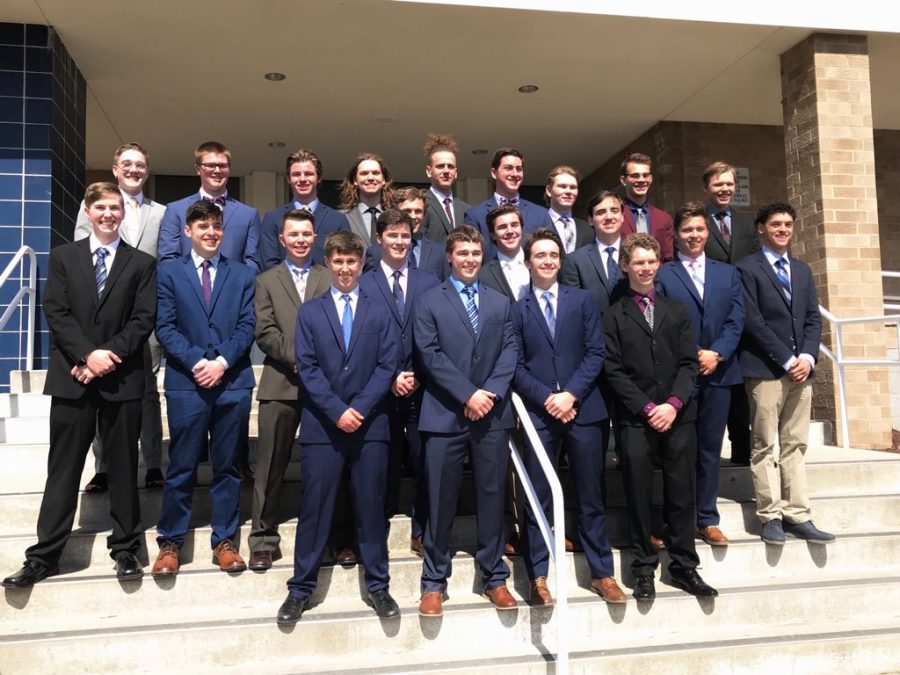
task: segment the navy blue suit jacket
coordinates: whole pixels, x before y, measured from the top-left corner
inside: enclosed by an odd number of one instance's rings
[[[156,336],[167,355],[164,385],[166,390],[191,390],[200,389],[193,379],[192,368],[203,358],[212,360],[220,355],[227,361],[228,367],[219,386],[231,389],[251,389],[256,385],[249,354],[255,333],[255,312],[254,308],[255,276],[250,268],[221,256],[216,270],[210,309],[204,302],[199,276],[190,255],[161,264],[158,269],[158,301],[156,327]]]
[[[543,427],[554,418],[545,411],[544,402],[548,396],[560,389],[568,391],[578,400],[579,409],[575,423],[595,422],[608,418],[608,413],[597,383],[603,365],[605,346],[602,329],[594,300],[588,291],[559,285],[554,336],[551,335],[538,297],[532,291],[513,307],[513,331],[516,341],[518,356],[514,387],[521,395],[536,426]]]
[[[300,441],[304,444],[326,444],[339,447],[370,441],[387,441],[391,438],[384,402],[398,369],[399,357],[399,343],[397,329],[389,314],[361,286],[352,327],[349,349],[345,349],[341,322],[330,290],[323,295],[300,306],[295,330],[296,358],[302,395]],[[364,416],[364,423],[355,433],[347,434],[335,425],[343,413],[351,407]]]
[[[449,278],[424,294],[416,304],[413,320],[413,337],[426,381],[418,429],[423,432],[455,434],[468,431],[473,424],[492,429],[508,429],[515,426],[509,402],[509,390],[516,368],[516,351],[512,328],[510,303],[504,296],[479,283],[479,308],[478,333],[474,331],[462,301],[452,282]],[[480,388],[498,395],[491,412],[479,421],[473,423],[464,416],[465,403]]]
[[[486,221],[486,217],[489,211],[498,206],[492,194],[489,199],[477,205],[470,207],[464,214],[464,222],[478,228],[485,240],[484,259],[485,262],[496,258],[496,248],[492,241]],[[522,217],[523,237],[542,226],[546,212],[546,208],[520,198],[518,207]]]
[[[260,228],[260,220],[257,210],[238,201],[229,196],[226,200],[223,211],[223,235],[220,253],[231,260],[244,263],[256,273],[260,271],[257,256],[257,250]],[[184,233],[186,212],[189,207],[201,198],[199,192],[182,199],[168,204],[160,226],[158,249],[158,262],[183,257],[191,252],[191,240]]]
[[[792,301],[788,301],[776,276],[762,250],[739,261],[737,265],[741,275],[746,315],[743,340],[741,344],[740,361],[744,378],[779,379],[786,373],[782,366],[792,357],[807,353],[817,360],[821,336],[821,321],[816,290],[810,268],[803,262],[789,255]]]
[[[711,375],[698,380],[714,386],[729,386],[743,382],[738,355],[738,347],[744,324],[743,292],[738,271],[731,265],[711,259],[707,255],[704,282],[704,293],[702,301],[694,284],[680,259],[664,264],[656,278],[657,288],[665,295],[681,303],[687,311],[693,325],[698,349],[712,350],[720,354],[724,360]]]
[[[282,218],[285,213],[295,208],[292,202],[271,210],[264,215],[260,229],[258,255],[261,271],[265,271],[279,264],[285,259],[286,253],[278,238],[282,231]],[[316,238],[311,257],[314,263],[324,265],[324,244],[328,234],[342,229],[351,230],[346,215],[319,202],[314,213]]]
[[[444,246],[424,237],[419,240],[418,244],[421,248],[417,269],[427,272],[434,276],[441,281],[449,277],[450,273],[450,266],[447,260]],[[382,246],[374,244],[366,250],[364,270],[367,272],[374,269],[378,269],[382,254]]]
[[[601,317],[611,305],[624,295],[628,287],[627,277],[620,272],[618,279],[611,291],[607,288],[607,279],[604,262],[599,251],[595,240],[565,257],[559,276],[560,283],[573,287],[588,290],[594,298]]]

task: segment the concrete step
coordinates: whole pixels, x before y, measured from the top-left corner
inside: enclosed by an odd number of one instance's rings
[[[32,393],[20,394],[5,394],[0,394],[0,418],[49,416],[50,406],[50,397]]]
[[[325,601],[309,610],[295,628],[276,628],[272,617],[284,596],[258,598],[242,594],[222,593],[228,619],[175,604],[139,615],[140,625],[119,626],[117,608],[111,608],[107,629],[86,628],[79,616],[64,630],[47,630],[0,638],[0,660],[16,672],[77,672],[136,672],[155,664],[135,662],[134,654],[178,654],[178,668],[227,667],[264,663],[273,671],[330,672],[365,663],[377,663],[380,668],[408,667],[411,657],[420,663],[439,664],[457,660],[462,648],[468,660],[541,654],[554,648],[556,631],[552,623],[553,609],[533,609],[522,603],[516,611],[497,613],[475,594],[451,597],[440,620],[419,618],[415,611],[416,600],[401,599],[403,612],[399,621],[379,621],[360,599],[351,604]],[[684,649],[738,636],[764,638],[782,635],[787,624],[800,635],[809,623],[821,630],[844,631],[856,623],[879,622],[887,628],[900,620],[896,604],[883,601],[900,593],[900,577],[866,577],[848,581],[839,580],[802,583],[722,587],[720,598],[700,601],[668,586],[659,586],[657,599],[649,606],[609,606],[585,591],[572,597],[569,610],[571,648],[576,652],[596,651],[599,639],[619,649],[641,650],[646,644],[679,645]],[[100,640],[105,648],[95,649]]]
[[[184,549],[182,572],[175,578],[157,579],[146,576],[142,582],[116,583],[112,563],[104,549],[75,572],[71,572],[72,557],[62,562],[62,573],[26,591],[6,590],[6,602],[0,605],[0,634],[22,634],[39,630],[64,630],[71,619],[70,607],[78,607],[83,629],[92,621],[107,626],[109,607],[116,607],[118,619],[145,622],[147,613],[163,605],[198,609],[206,606],[213,614],[221,601],[223,588],[233,589],[229,595],[251,598],[276,598],[285,593],[286,584],[293,571],[293,536],[283,558],[266,573],[223,574],[212,563],[207,538],[197,535]],[[757,540],[741,540],[722,553],[699,543],[702,576],[715,587],[750,585],[790,584],[799,579],[824,582],[866,576],[900,577],[900,532],[888,535],[848,536],[825,548],[792,541],[781,550],[773,550]],[[415,603],[419,593],[422,562],[408,551],[408,535],[391,536],[391,590],[399,602]],[[357,602],[365,595],[361,567],[347,569],[325,565],[321,570],[315,600],[341,604]],[[460,547],[456,540],[453,574],[449,585],[450,596],[459,597],[478,592],[479,574],[475,566],[472,546]],[[592,577],[582,554],[567,554],[566,561],[570,592],[577,595],[588,590]],[[522,557],[507,558],[511,570],[510,585],[522,598],[527,597],[529,580]],[[628,552],[614,551],[617,578],[624,585],[633,585]],[[861,546],[873,562],[861,572],[858,565]],[[18,549],[19,557],[1,569],[7,575],[21,563],[22,548]],[[662,554],[659,575],[667,580],[667,556]],[[150,560],[156,555],[156,545],[149,542]],[[471,529],[471,523],[464,523],[458,529]]]

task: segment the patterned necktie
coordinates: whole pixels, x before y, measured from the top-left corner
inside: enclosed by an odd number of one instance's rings
[[[403,291],[400,282],[400,278],[402,275],[401,271],[396,270],[392,272],[393,280],[392,293],[400,316],[404,317],[405,301]]]
[[[367,209],[366,212],[370,217],[370,241],[375,242],[376,240],[377,225],[378,213],[378,208],[373,206]]]
[[[443,201],[443,206],[449,222],[451,226],[451,230],[455,226],[452,209],[452,201],[449,197],[445,197]]]
[[[226,194],[222,194],[215,197],[205,196],[202,198],[206,201],[212,202],[217,205],[220,209],[224,210],[224,206],[226,201]]]
[[[791,284],[787,269],[787,262],[784,258],[780,258],[775,262],[776,272],[776,276],[781,284],[788,302],[791,302],[792,296]]]
[[[201,280],[202,291],[207,310],[210,308],[212,295],[212,287],[210,269],[212,265],[209,260],[204,260],[201,264],[202,269]]]
[[[604,249],[607,254],[607,261],[606,265],[607,277],[610,293],[612,290],[619,278],[619,271],[615,259],[615,247],[609,246]]]
[[[726,243],[730,245],[731,238],[731,234],[730,229],[726,221],[726,211],[721,211],[715,215],[719,223],[719,227],[723,238]]]
[[[519,198],[517,197],[509,199],[510,198],[500,197],[500,206],[510,204],[518,206],[519,202]]]
[[[94,268],[95,276],[97,287],[97,294],[100,298],[104,289],[108,273],[105,262],[105,258],[109,252],[107,248],[101,247],[96,250],[96,262]]]
[[[309,270],[306,268],[296,269],[298,268],[292,268],[294,283],[301,301],[304,299],[306,287],[306,277]]]
[[[341,298],[345,303],[341,322],[343,338],[345,350],[349,350],[349,346],[352,332],[352,328],[353,316],[351,304],[351,296],[348,294],[342,294]]]
[[[555,317],[552,304],[553,294],[551,291],[543,291],[542,298],[544,301],[544,314],[551,336],[555,338]]]
[[[637,233],[649,233],[649,228],[647,218],[645,211],[643,207],[642,207],[637,210],[636,228]]]
[[[478,308],[474,300],[476,292],[474,285],[467,285],[463,288],[463,292],[467,297],[465,304],[466,311],[474,332],[477,334],[478,328]]]
[[[640,298],[640,303],[642,306],[642,313],[651,331],[653,330],[654,324],[654,307],[649,298],[650,297],[644,296]]]
[[[574,224],[568,216],[564,216],[559,219],[563,223],[564,241],[564,249],[566,253],[571,253],[575,247],[575,229]]]
[[[700,277],[699,270],[699,263],[693,260],[689,262],[690,276],[697,290],[699,296],[702,301],[704,292],[704,280]]]

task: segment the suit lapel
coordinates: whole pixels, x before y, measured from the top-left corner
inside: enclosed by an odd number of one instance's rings
[[[276,275],[279,282],[284,288],[289,298],[296,308],[300,306],[300,298],[293,280],[293,275],[285,263],[283,262],[278,265]],[[307,277],[307,289],[311,281],[311,270]]]
[[[722,236],[718,223],[714,217],[711,214],[707,219],[707,223],[710,237],[726,256],[730,258],[730,246],[727,244]]]
[[[98,299],[98,307],[102,306],[117,281],[121,275],[123,270],[127,266],[133,251],[123,240],[121,240],[113,260],[112,268],[108,271],[108,275],[104,287],[103,292]]]
[[[90,248],[89,237],[78,241],[81,249],[77,257],[78,261],[78,266],[81,270],[84,277],[84,287],[93,289],[92,294],[94,298],[95,305],[99,305],[99,299],[96,292],[97,285],[94,271],[93,258]]]
[[[188,284],[194,291],[199,304],[208,314],[209,310],[206,305],[201,288],[199,274],[193,263],[193,259],[189,254],[181,258],[184,273],[187,279]]]
[[[489,272],[494,278],[499,287],[503,289],[504,294],[515,301],[515,296],[503,272],[502,265],[499,260],[494,259],[488,264]]]
[[[453,308],[473,339],[475,339],[476,335],[469,318],[461,297],[451,281],[444,282],[443,292],[448,302]]]
[[[683,283],[696,303],[702,308],[703,302],[698,293],[695,285],[681,261],[677,259],[672,263],[675,276]],[[707,265],[705,283],[709,281],[710,273],[710,259],[707,259]]]
[[[449,221],[443,206],[431,190],[426,193],[429,207],[434,211],[445,231],[445,232],[449,233],[453,226]],[[453,200],[452,205],[455,206],[455,200]]]
[[[402,325],[404,317],[400,317],[399,309],[393,295],[392,289],[380,265],[373,270],[375,282],[384,297],[386,303],[390,309],[393,316],[398,325]],[[411,276],[409,268],[407,268],[407,277],[408,281],[407,288],[407,296],[406,300],[408,301]]]
[[[622,301],[624,305],[624,313],[631,319],[648,335],[652,334],[646,320],[634,301],[630,296],[626,296]],[[654,325],[656,328],[656,311],[660,305],[657,304],[654,308]]]
[[[603,261],[598,249],[597,244],[588,249],[588,257],[608,293],[610,289],[609,280]]]
[[[307,282],[305,294],[303,301],[306,302],[320,296],[330,285],[331,281],[329,271],[319,265],[313,264],[310,269]]]
[[[357,342],[361,329],[362,324],[365,320],[369,307],[369,300],[365,293],[360,289],[355,313],[353,319],[349,349],[347,351],[347,358],[353,350]]]
[[[364,222],[357,206],[354,206],[349,209],[346,214],[350,222],[352,230],[357,234],[362,237],[367,247],[372,245],[369,228]]]
[[[535,289],[525,297],[526,306],[533,316],[533,318],[552,347],[554,346],[554,339],[551,335],[544,315],[541,309],[540,302],[537,297]],[[561,296],[557,302],[558,313],[557,320],[557,327],[559,324],[559,309],[561,306]]]
[[[220,256],[219,263],[216,269],[215,281],[213,285],[211,300],[208,312],[212,314],[230,272],[230,267],[227,260]]]
[[[784,292],[784,288],[776,276],[773,268],[766,257],[764,252],[760,251],[757,255],[757,258],[764,272],[769,279],[778,295],[786,305],[790,312],[792,303],[788,300]],[[793,293],[793,282],[792,284],[792,295]]]

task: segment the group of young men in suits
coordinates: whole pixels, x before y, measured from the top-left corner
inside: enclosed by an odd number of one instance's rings
[[[795,213],[784,203],[764,206],[751,231],[744,216],[730,209],[736,171],[718,162],[703,174],[707,203],[688,203],[672,218],[646,201],[653,174],[650,157],[630,154],[621,167],[625,199],[606,191],[588,201],[589,224],[572,216],[580,175],[569,166],[556,167],[546,179],[546,209],[519,198],[525,161],[513,147],[497,150],[490,166],[496,194],[472,208],[452,196],[458,148],[451,137],[430,136],[425,148],[430,190],[394,189],[389,170],[378,155],[360,154],[342,185],[343,214],[318,202],[322,163],[307,149],[291,154],[286,165],[294,201],[264,216],[226,195],[231,153],[219,143],[205,143],[194,153],[200,191],[169,206],[155,227],[148,227],[158,207],[140,193],[148,171],[146,152],[134,143],[118,149],[113,168],[120,185],[92,185],[86,195],[80,229],[87,239],[55,250],[45,305],[54,341],[47,392],[53,396],[51,458],[38,538],[22,570],[2,583],[24,587],[54,573],[72,522],[80,464],[94,435],[116,441],[115,468],[108,462],[114,530],[109,542],[120,579],[138,578],[135,478],[141,417],[149,440],[142,441],[148,470],[154,470],[151,384],[157,364],[146,345],[151,328],[169,357],[165,385],[172,438],[153,574],[177,574],[198,463],[207,451],[212,463],[212,538],[215,563],[229,573],[247,568],[234,542],[238,521],[239,455],[245,442],[253,379],[248,353],[254,337],[267,357],[259,389],[260,432],[252,516],[250,569],[264,571],[280,555],[276,503],[299,425],[304,487],[288,598],[278,612],[279,623],[294,623],[308,606],[331,525],[341,475],[348,469],[369,601],[384,619],[399,615],[389,589],[386,542],[390,495],[396,491],[402,446],[416,480],[411,547],[424,555],[420,615],[440,616],[450,570],[449,538],[465,456],[471,453],[478,521],[476,557],[485,594],[499,610],[517,605],[506,587],[503,514],[513,387],[519,390],[554,462],[564,447],[575,481],[579,542],[586,552],[594,590],[610,603],[626,601],[614,577],[603,509],[604,457],[613,417],[628,497],[636,599],[651,599],[660,539],[668,540],[672,583],[700,597],[717,594],[696,574],[695,534],[714,546],[729,543],[718,527],[716,480],[725,421],[738,419],[731,439],[746,433],[764,541],[781,545],[786,533],[820,543],[834,538],[812,525],[802,472],[810,389],[820,331],[814,285],[804,263],[786,256]],[[553,604],[546,583],[548,555],[528,506],[522,528],[532,604]],[[666,482],[663,537],[654,536],[648,478],[658,460]],[[72,279],[93,267],[98,294],[90,303],[70,296]],[[150,246],[158,238],[159,275],[128,243]],[[742,429],[732,395],[745,383],[750,396]],[[544,510],[550,509],[547,481],[531,472]],[[114,303],[117,319],[100,320]]]

